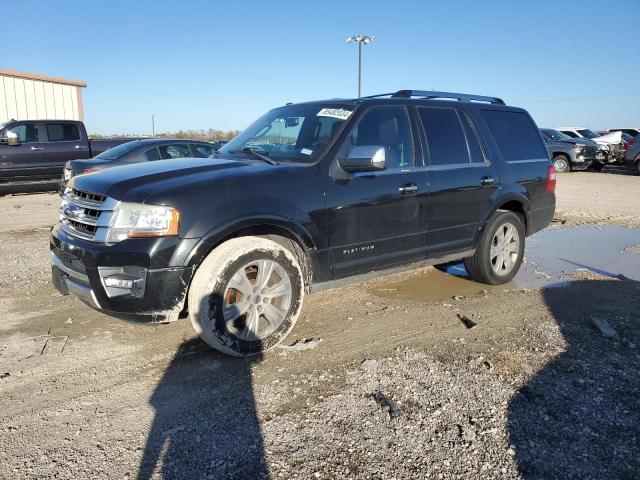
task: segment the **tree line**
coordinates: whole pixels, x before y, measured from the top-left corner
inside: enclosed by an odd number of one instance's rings
[[[210,142],[223,140],[227,141],[232,139],[241,132],[238,130],[234,130],[226,131],[214,129],[202,129],[198,130],[180,130],[176,132],[171,132],[157,133],[154,137],[163,138],[170,138],[191,139]],[[148,135],[111,135],[107,136],[95,133],[90,135],[90,138],[95,139],[100,139],[124,137],[129,138],[148,138],[152,136]]]

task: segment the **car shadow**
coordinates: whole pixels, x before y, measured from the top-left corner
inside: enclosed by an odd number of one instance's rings
[[[640,306],[640,282],[610,278],[605,280],[580,280],[561,288],[544,289],[545,302],[566,343],[564,350],[523,386],[510,401],[508,413],[508,434],[521,476],[527,480],[580,478],[601,479],[636,479],[640,468],[640,332],[638,321]],[[606,337],[593,323],[604,320],[615,329],[615,337]]]
[[[260,360],[259,356],[244,359],[229,357],[216,352],[198,338],[182,343],[149,399],[155,413],[148,435],[138,474],[138,479],[163,478],[203,479],[210,478],[251,479],[269,477],[255,403],[251,372],[251,365]]]

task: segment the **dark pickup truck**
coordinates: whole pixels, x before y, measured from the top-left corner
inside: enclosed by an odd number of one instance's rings
[[[53,283],[62,294],[73,294],[95,309],[130,320],[169,321],[188,313],[197,333],[211,346],[226,353],[241,356],[257,354],[281,341],[296,323],[306,293],[373,276],[387,269],[462,260],[471,279],[490,284],[504,284],[514,277],[522,261],[526,237],[547,226],[554,216],[556,174],[538,128],[525,110],[507,106],[499,98],[441,92],[403,90],[395,93],[349,100],[332,100],[282,106],[265,114],[211,158],[178,159],[132,164],[72,178],[63,195],[59,223],[52,229],[50,241]]]
[[[90,158],[131,139],[89,140],[84,124],[79,121],[57,120],[27,120],[23,121],[11,120],[0,125],[0,193],[20,192],[49,189],[57,189],[62,176],[65,163],[70,160]]]

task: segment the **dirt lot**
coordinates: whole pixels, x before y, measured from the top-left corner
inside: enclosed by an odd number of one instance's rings
[[[562,272],[563,281],[551,280],[547,288],[489,288],[429,268],[309,296],[288,344],[305,337],[323,340],[313,349],[293,352],[278,348],[250,361],[227,358],[212,351],[195,337],[188,320],[160,326],[130,325],[94,312],[75,299],[58,296],[49,284],[48,227],[56,220],[57,196],[51,193],[0,198],[0,352],[0,478],[419,478],[632,479],[640,472],[640,332],[638,321],[640,284],[612,268],[577,268]],[[557,227],[589,224],[640,227],[640,177],[615,173],[570,173],[559,177]],[[640,230],[632,230],[629,244],[613,250],[630,264],[638,254]],[[457,315],[471,318],[478,326],[468,329]]]

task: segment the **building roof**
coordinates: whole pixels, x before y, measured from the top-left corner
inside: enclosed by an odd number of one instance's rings
[[[87,83],[84,81],[72,80],[59,77],[54,77],[31,73],[17,71],[0,68],[0,75],[33,80],[37,80],[47,82],[69,85],[83,87],[87,87]]]

